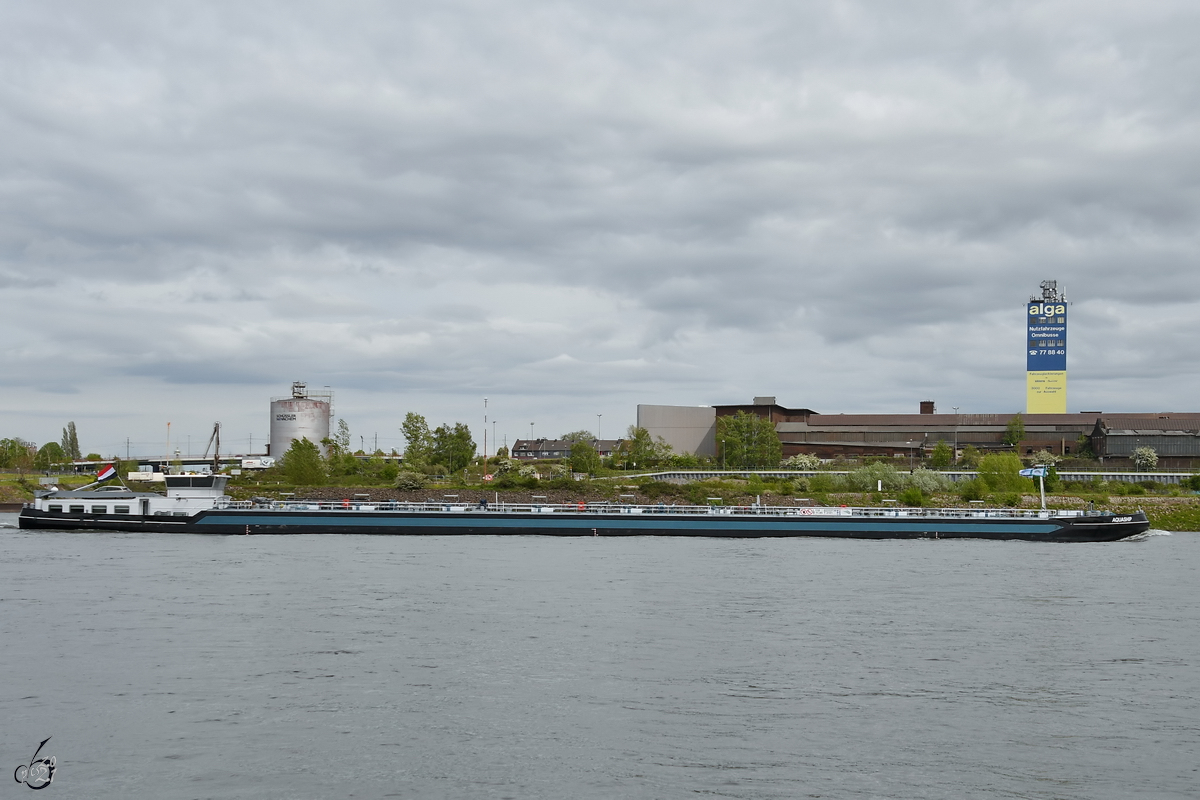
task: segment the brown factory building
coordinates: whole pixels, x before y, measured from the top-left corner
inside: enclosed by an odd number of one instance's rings
[[[902,457],[927,455],[940,440],[961,451],[969,445],[983,452],[995,451],[1014,452],[1004,441],[1007,426],[1016,414],[937,413],[933,401],[922,401],[918,414],[820,414],[807,408],[791,409],[778,405],[773,397],[758,397],[752,404],[714,406],[715,416],[727,416],[742,411],[772,420],[782,444],[784,457],[804,452],[824,458],[876,456]],[[1130,413],[1108,414],[1098,412],[1022,415],[1025,433],[1015,452],[1024,456],[1044,449],[1070,458],[1086,448],[1103,461],[1125,462],[1137,446],[1152,446],[1160,457],[1159,468],[1190,468],[1194,459],[1200,462],[1200,413]]]

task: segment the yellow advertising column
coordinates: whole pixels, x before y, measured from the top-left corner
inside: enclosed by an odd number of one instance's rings
[[[1066,336],[1067,328],[1067,302],[1057,294],[1056,282],[1049,281],[1042,283],[1043,299],[1033,299],[1027,306],[1027,414],[1062,414],[1067,412]]]

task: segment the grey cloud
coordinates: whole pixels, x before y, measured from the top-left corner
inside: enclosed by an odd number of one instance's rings
[[[697,404],[754,395],[767,382],[791,403],[885,411],[915,394],[948,393],[1013,406],[1021,402],[1021,304],[1042,278],[1058,278],[1076,299],[1071,357],[1089,393],[1106,370],[1179,375],[1177,397],[1195,396],[1191,343],[1200,333],[1196,192],[1200,60],[1190,36],[1200,12],[1185,4],[1060,3],[520,3],[500,10],[486,3],[161,3],[57,3],[0,10],[0,137],[0,286],[18,300],[3,329],[12,345],[0,363],[21,385],[38,385],[32,352],[51,352],[84,392],[104,373],[177,385],[263,386],[314,373],[360,392],[426,392],[448,407],[488,389],[554,415],[552,398],[602,396],[615,408],[663,397]],[[1130,326],[1129,319],[1165,307],[1170,327]],[[57,329],[49,341],[34,334],[51,317]],[[134,333],[91,334],[113,323]]]

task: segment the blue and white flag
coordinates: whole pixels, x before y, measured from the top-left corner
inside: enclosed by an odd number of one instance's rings
[[[1032,468],[1022,469],[1019,474],[1026,477],[1044,477],[1046,474],[1046,468],[1042,466]]]

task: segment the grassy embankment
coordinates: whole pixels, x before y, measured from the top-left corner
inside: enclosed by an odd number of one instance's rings
[[[0,472],[0,503],[5,504],[26,502],[32,500],[35,492],[39,487],[38,481],[39,475],[35,473],[21,476],[13,472]],[[93,476],[61,476],[61,482],[56,485],[65,488],[69,487],[77,488],[93,481]]]

